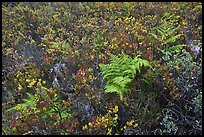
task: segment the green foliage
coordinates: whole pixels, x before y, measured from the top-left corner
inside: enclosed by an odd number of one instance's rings
[[[178,128],[174,122],[174,121],[170,119],[172,119],[171,115],[167,114],[166,114],[164,118],[162,120],[161,125],[164,125],[165,128],[162,132],[162,134],[165,133],[163,134],[168,133],[170,134],[170,133],[175,135],[178,129]],[[166,111],[170,111],[168,112],[167,112],[168,114],[171,110],[166,109],[168,110]]]
[[[133,80],[137,73],[140,73],[143,66],[146,67],[151,67],[151,66],[147,60],[144,60],[140,58],[136,57],[134,59],[127,57],[129,56],[124,54],[120,57],[113,55],[110,56],[110,63],[108,64],[100,64],[100,68],[102,72],[104,80],[106,81],[105,90],[105,92],[112,93],[110,92],[115,92],[119,95],[121,100],[123,100],[123,96],[125,92],[126,93],[130,90],[127,86],[127,84],[131,82]]]
[[[65,103],[66,105],[65,101],[61,100],[58,94],[53,92],[47,91],[49,89],[44,88],[40,93],[33,95],[29,93],[27,93],[28,97],[27,99],[23,99],[24,103],[18,104],[15,106],[7,110],[7,112],[12,111],[22,112],[21,113],[23,116],[24,114],[24,118],[22,115],[22,117],[25,121],[34,115],[37,117],[36,121],[32,121],[34,122],[29,124],[33,124],[36,122],[40,119],[44,119],[48,125],[58,125],[58,123],[62,123],[66,118],[68,119],[72,118],[72,116],[69,109],[69,106],[64,106]],[[15,124],[11,126],[17,126]]]
[[[166,61],[169,71],[174,72],[173,79],[174,84],[179,88],[179,101],[183,102],[181,105],[180,102],[175,102],[168,100],[169,103],[167,107],[168,108],[162,109],[166,111],[166,113],[163,113],[163,118],[161,123],[159,124],[164,125],[165,129],[163,131],[164,134],[178,134],[183,131],[179,130],[184,126],[181,127],[180,124],[185,125],[192,126],[194,131],[199,132],[201,131],[201,120],[199,120],[199,116],[200,118],[202,114],[202,97],[201,99],[202,92],[200,80],[202,76],[202,68],[200,63],[193,61],[193,59],[190,53],[188,53],[184,48],[181,53],[182,54],[176,54],[171,58],[173,59]],[[193,119],[190,118],[192,117],[188,117],[188,114],[192,114],[190,115],[193,116]],[[193,125],[197,125],[194,128]],[[182,110],[183,111],[178,111],[178,110]],[[186,132],[190,132],[192,131],[188,131]],[[184,121],[182,120],[185,119]]]
[[[90,130],[88,131],[95,135],[96,134],[105,134],[109,135],[112,133],[106,133],[107,131],[111,132],[112,131],[108,131],[114,127],[118,126],[118,121],[117,123],[118,117],[118,110],[119,112],[118,106],[116,106],[114,107],[109,109],[107,113],[105,115],[99,116],[92,116],[92,121],[82,127],[82,131],[83,130],[85,131]]]
[[[64,3],[60,2],[28,2],[12,3],[8,2],[2,4],[2,100],[2,134],[81,134],[140,134],[155,134],[154,129],[159,129],[166,126],[157,124],[162,121],[162,109],[170,106],[166,106],[165,102],[169,102],[176,99],[174,98],[167,100],[169,94],[173,97],[177,97],[178,106],[182,106],[177,111],[182,113],[179,117],[189,114],[194,115],[184,117],[177,123],[174,121],[178,129],[176,134],[186,134],[194,132],[193,134],[202,134],[202,96],[201,63],[202,61],[200,52],[193,56],[192,50],[189,54],[181,50],[186,46],[181,43],[185,43],[188,47],[196,44],[191,44],[191,39],[202,40],[202,3],[194,2],[183,2],[179,3],[163,2],[135,2],[131,3],[125,2],[120,2],[116,3],[112,2],[68,2]],[[118,96],[112,96],[113,94],[104,95],[102,87],[105,79],[106,84],[105,87],[105,92],[116,92],[123,101],[118,100]],[[175,130],[171,128],[172,124],[168,127],[171,135]],[[135,91],[128,94],[128,99],[122,96],[130,91]],[[111,107],[115,105],[115,112],[111,114]],[[111,63],[109,63],[110,54],[113,54]],[[126,56],[122,55],[117,57],[121,52],[125,52]],[[89,130],[83,130],[83,125],[87,126]],[[75,117],[80,120],[80,124],[74,119]],[[99,75],[102,70],[104,78]],[[165,93],[165,99],[160,95]],[[58,86],[53,85],[57,80]],[[145,67],[151,67],[155,68],[153,70]],[[198,53],[198,47],[194,47]],[[194,61],[199,59],[199,63]],[[113,114],[118,110],[118,114]],[[100,63],[101,70],[98,68]]]
[[[24,103],[18,104],[15,106],[7,110],[7,112],[10,111],[15,110],[19,111],[20,110],[25,113],[26,111],[27,113],[26,107],[29,106],[32,108],[30,109],[34,109],[36,106],[36,104],[39,100],[40,99],[35,96],[29,93],[27,93],[28,97],[28,99],[23,99]]]
[[[175,46],[171,45],[169,44],[171,44],[181,37],[184,34],[178,34],[176,35],[174,34],[176,30],[178,30],[180,27],[180,25],[175,26],[175,24],[177,24],[179,16],[176,16],[167,12],[166,12],[161,19],[160,24],[160,26],[155,28],[156,32],[160,33],[159,34],[158,36],[157,33],[148,33],[155,39],[157,40],[162,44],[155,47],[155,49],[156,49],[162,53],[163,55],[168,56],[168,57],[173,55],[175,53],[179,53],[184,46],[186,46],[187,45],[182,45],[180,44]]]
[[[65,41],[61,42],[51,42],[49,43],[53,44],[53,48],[58,49],[62,50],[61,51],[61,52],[66,53],[68,53],[66,51],[70,50],[71,48],[69,44]],[[64,50],[65,48],[65,51]]]
[[[155,29],[157,33],[155,34],[156,33],[148,33],[151,35],[156,39],[165,44],[171,43],[173,42],[181,36],[183,34],[180,34],[172,36],[174,32],[180,28],[180,25],[178,25],[178,20],[179,16],[176,16],[167,12],[166,12],[160,20],[159,26],[154,28]],[[159,34],[158,36],[157,34],[158,32]],[[177,26],[174,26],[176,25],[177,25]]]
[[[171,35],[181,26],[178,26],[174,28],[173,29],[171,25],[170,27],[168,23],[164,23],[166,24],[162,24],[164,25],[157,28],[156,27],[156,31],[161,35],[159,36],[155,34],[151,33],[148,33],[153,36],[153,37],[161,42],[165,43],[163,44],[168,44],[174,42],[184,34],[178,34],[174,36],[168,37]]]

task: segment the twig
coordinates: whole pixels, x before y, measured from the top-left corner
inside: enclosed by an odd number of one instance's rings
[[[31,133],[32,133],[32,131],[28,131],[28,132],[23,134],[23,135],[27,135]]]

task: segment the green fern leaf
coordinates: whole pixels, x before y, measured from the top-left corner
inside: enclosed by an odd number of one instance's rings
[[[170,29],[167,31],[166,36],[168,36],[175,32],[180,26],[180,25],[175,28],[171,29]]]
[[[187,45],[175,45],[177,46],[173,46],[167,49],[167,52],[173,53],[174,52],[180,52],[183,47]]]
[[[120,72],[120,70],[114,69],[113,69],[106,70],[106,73],[101,73],[103,74],[103,78],[106,79],[108,79],[108,77],[113,76],[121,75]]]
[[[133,80],[127,77],[124,77],[123,81],[120,82],[121,85],[125,85],[121,87],[124,87],[125,88],[127,84],[131,82]]]
[[[134,78],[136,74],[136,70],[140,72],[140,70],[143,66],[146,67],[151,65],[148,62],[148,61],[137,58],[137,57],[133,59],[128,57],[128,55],[126,55],[123,53],[120,57],[113,55],[110,56],[110,64],[100,64],[99,66],[102,72],[103,77],[106,82],[105,88],[105,92],[111,93],[109,92],[115,92],[119,95],[121,100],[123,99],[123,95],[129,91],[129,89],[127,86],[127,84],[131,82]]]
[[[152,33],[148,33],[156,39],[160,41],[161,41],[163,40],[156,35]]]
[[[113,85],[105,85],[105,92],[109,92],[108,93],[121,91],[121,87],[117,86],[116,86],[112,84]]]
[[[70,45],[64,41],[62,45],[62,48],[66,48],[64,49],[68,50],[70,49]]]
[[[161,27],[160,27],[156,29],[162,37],[163,36],[165,35],[165,29],[164,29]]]
[[[116,77],[113,79],[113,83],[114,83],[124,88],[126,85],[128,83],[132,81],[133,80],[127,77],[118,76],[120,77]]]
[[[173,42],[177,39],[181,37],[183,34],[180,34],[173,36],[170,38],[164,41],[164,44],[172,43]]]

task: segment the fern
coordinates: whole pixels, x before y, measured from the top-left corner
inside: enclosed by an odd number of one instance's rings
[[[174,42],[182,36],[184,34],[180,34],[174,35],[174,33],[175,31],[180,28],[180,25],[175,25],[178,24],[178,20],[179,16],[176,16],[167,12],[166,12],[161,19],[159,27],[155,28],[155,31],[158,32],[159,35],[153,33],[149,33],[152,37],[165,45],[170,44]],[[162,53],[164,55],[168,55],[172,56],[173,53],[177,53],[186,45],[179,45],[173,46],[172,44],[170,47],[165,50],[164,47],[160,48],[159,47],[155,47],[155,49],[156,49]]]
[[[184,34],[180,34],[173,36],[164,41],[164,45],[165,44],[171,43],[177,41],[175,40],[179,38]]]
[[[70,46],[67,42],[66,44],[66,41],[62,42],[50,42],[50,44],[51,44],[53,49],[59,50],[59,52],[63,53],[68,54],[67,51],[72,48]],[[65,48],[66,51],[64,51]]]
[[[173,46],[169,48],[166,50],[166,54],[169,54],[171,57],[173,53],[179,53],[184,46],[187,46],[185,45],[175,45],[177,46]]]
[[[71,115],[68,110],[62,107],[61,108],[62,102],[62,101],[56,93],[55,92],[54,97],[50,98],[46,93],[47,92],[41,92],[37,95],[39,96],[35,96],[29,93],[27,93],[28,97],[27,99],[23,99],[24,103],[18,104],[15,106],[7,110],[7,112],[10,111],[14,110],[19,111],[25,113],[31,113],[27,110],[27,106],[28,106],[32,109],[33,109],[35,114],[40,116],[40,117],[45,119],[49,117],[49,115],[55,114],[57,113],[61,115],[61,116],[56,118],[59,120],[61,120],[61,119],[66,117],[67,116],[71,116]],[[47,100],[47,98],[49,102],[52,102],[50,106],[46,108],[46,113],[38,113],[40,112],[40,108],[37,108],[36,105],[40,100]]]
[[[155,34],[151,33],[148,33],[156,39],[160,41],[162,41],[162,39]]]
[[[36,97],[32,95],[33,94],[27,93],[28,97],[28,99],[23,99],[24,103],[19,104],[7,110],[7,112],[13,110],[17,110],[22,109],[20,110],[25,111],[27,106],[30,106],[32,110],[33,108],[34,110],[37,100],[38,102],[38,98],[34,98]]]
[[[102,72],[103,77],[106,82],[105,88],[105,92],[109,93],[114,92],[115,92],[119,95],[121,100],[123,100],[123,95],[129,91],[131,90],[127,87],[127,84],[131,82],[134,78],[137,72],[140,73],[141,70],[143,66],[146,67],[150,67],[151,69],[151,66],[147,60],[139,59],[141,58],[136,57],[133,59],[128,57],[128,55],[122,54],[121,57],[120,57],[113,55],[110,56],[110,64],[101,64],[99,65]]]

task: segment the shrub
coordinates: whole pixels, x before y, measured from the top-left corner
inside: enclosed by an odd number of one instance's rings
[[[22,113],[18,116],[14,117],[13,121],[12,122],[11,127],[17,134],[21,133],[22,134],[27,132],[31,129],[33,125],[36,125],[38,129],[40,127],[43,129],[39,129],[33,134],[41,134],[46,125],[49,126],[47,133],[50,134],[52,133],[52,129],[54,129],[54,127],[59,130],[64,128],[68,131],[69,130],[73,130],[73,128],[77,126],[75,125],[70,127],[70,122],[73,116],[72,115],[70,111],[70,109],[69,102],[62,100],[61,99],[57,92],[52,89],[48,89],[44,87],[41,87],[41,90],[40,90],[34,95],[27,93],[28,97],[27,99],[23,99],[24,103],[17,104],[17,105],[7,110],[7,112],[10,111],[15,111],[20,112]],[[21,129],[23,125],[25,126],[26,124],[26,129],[23,130]]]
[[[168,98],[166,101],[169,102],[165,109],[162,110],[166,112],[164,113],[163,114],[163,121],[160,123],[166,127],[163,131],[164,134],[199,134],[202,132],[201,125],[201,119],[200,119],[202,114],[201,103],[201,98],[200,98],[202,94],[200,85],[201,86],[202,85],[201,81],[198,79],[202,77],[201,72],[201,67],[200,63],[196,62],[194,62],[192,57],[189,53],[184,50],[183,50],[181,54],[177,54],[173,56],[172,60],[167,62],[167,64],[169,68],[172,72],[174,72],[173,80],[174,84],[178,87],[180,92],[179,97],[177,101],[173,101]]]
[[[141,2],[130,3],[124,2],[115,3],[111,2],[88,2],[78,3],[68,2],[64,3],[58,2],[22,2],[14,3],[4,2],[2,6],[2,102],[2,134],[107,134],[153,134],[160,130],[162,134],[202,134],[202,114],[201,95],[202,77],[201,68],[202,60],[201,56],[202,44],[202,2],[183,2],[179,3],[165,2],[151,2],[147,3]],[[180,116],[178,121],[171,119],[171,113],[161,113],[166,110]],[[83,125],[92,125],[97,127],[82,131]],[[118,105],[118,116],[113,113],[108,113],[113,109],[117,110]],[[100,122],[108,117],[109,121],[105,121],[107,128]],[[175,124],[176,130],[167,126]],[[96,121],[91,120],[95,115]],[[120,99],[114,94],[119,94]],[[114,61],[109,61],[110,57]],[[114,92],[108,94],[104,92]],[[17,110],[20,106],[22,110]],[[13,107],[9,112],[7,110]],[[127,93],[127,97],[123,97]],[[171,106],[168,102],[172,102]]]

